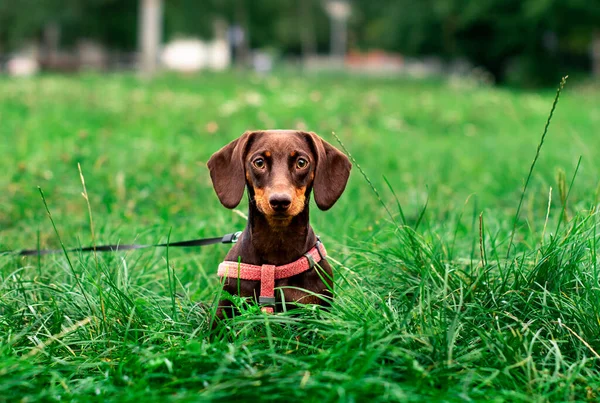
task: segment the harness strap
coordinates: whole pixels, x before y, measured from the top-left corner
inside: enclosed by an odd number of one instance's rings
[[[274,289],[275,285],[275,270],[276,266],[272,265],[263,265],[261,268],[261,288],[259,300],[259,304],[264,305],[270,305],[268,306],[264,306],[261,310],[267,313],[273,313],[274,309],[275,301]]]
[[[260,295],[258,300],[259,304],[264,306],[260,309],[268,313],[273,313],[276,300],[274,290],[276,280],[287,278],[300,274],[312,268],[318,263],[325,259],[327,255],[324,245],[319,240],[316,245],[297,260],[291,263],[282,266],[266,265],[254,265],[229,261],[225,261],[218,265],[218,276],[244,280],[260,281]]]

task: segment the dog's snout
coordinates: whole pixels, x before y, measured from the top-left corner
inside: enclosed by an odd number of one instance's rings
[[[285,211],[290,207],[292,200],[290,196],[284,193],[276,193],[271,195],[269,199],[269,203],[273,210],[277,212],[281,212]]]

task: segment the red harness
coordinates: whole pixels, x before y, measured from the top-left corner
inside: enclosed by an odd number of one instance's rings
[[[218,271],[218,276],[246,280],[261,281],[261,286],[259,300],[259,304],[264,305],[269,305],[262,308],[263,312],[273,313],[273,307],[276,301],[274,293],[275,280],[287,278],[300,274],[312,268],[318,263],[326,258],[326,249],[319,240],[316,245],[296,261],[282,266],[266,265],[254,265],[229,261],[225,261],[219,264]]]

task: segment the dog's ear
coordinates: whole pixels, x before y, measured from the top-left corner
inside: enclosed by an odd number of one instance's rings
[[[313,182],[313,186],[315,201],[318,207],[322,210],[327,210],[331,208],[339,198],[343,192],[346,186],[352,166],[346,155],[314,133],[307,133],[308,139],[315,151],[316,163],[315,176]]]
[[[241,137],[231,142],[212,155],[207,164],[215,191],[221,203],[227,208],[232,209],[236,207],[240,202],[244,192],[245,184],[245,170],[244,163],[248,142],[253,132],[245,132]]]

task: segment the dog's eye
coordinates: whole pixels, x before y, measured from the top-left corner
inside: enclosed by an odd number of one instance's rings
[[[256,168],[261,169],[265,168],[265,163],[264,159],[260,158],[258,158],[254,160],[253,163]]]
[[[303,158],[299,158],[296,163],[297,168],[300,169],[306,168],[308,166],[308,162],[307,160]]]

